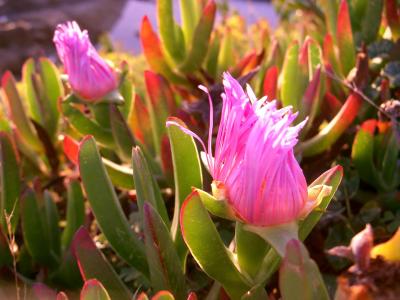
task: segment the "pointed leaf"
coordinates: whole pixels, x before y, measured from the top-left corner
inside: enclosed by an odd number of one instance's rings
[[[193,191],[184,202],[181,211],[180,222],[183,236],[185,241],[193,256],[202,269],[212,278],[221,283],[228,294],[234,299],[238,299],[250,289],[250,285],[237,268],[231,256],[232,255],[224,245],[211,219],[203,205],[197,191]]]
[[[201,13],[201,9],[199,1],[188,0],[179,0],[181,16],[182,24],[182,29],[184,36],[185,42],[185,46],[188,50],[190,48],[193,37],[193,34],[198,23]]]
[[[143,206],[144,230],[146,245],[146,253],[150,271],[150,275],[153,288],[157,291],[164,290],[169,290],[179,299],[183,299],[187,295],[185,280],[183,273],[183,269],[176,251],[168,229],[158,213],[147,201]]]
[[[111,299],[124,299],[128,300],[133,298],[130,292],[122,282],[115,271],[101,252],[97,248],[86,229],[81,227],[76,233],[73,239],[72,246],[73,252],[78,262],[82,277],[86,281],[90,279],[96,279],[104,283],[105,287],[110,295]]]
[[[44,126],[44,121],[45,115],[44,108],[42,104],[42,99],[40,99],[41,95],[39,93],[39,84],[38,77],[35,71],[35,62],[33,58],[29,58],[23,65],[22,70],[22,78],[24,83],[25,91],[27,102],[29,109],[30,114],[35,121]]]
[[[80,184],[78,180],[71,179],[66,183],[67,195],[67,203],[66,222],[66,226],[62,234],[62,245],[63,249],[67,249],[69,246],[75,232],[83,225],[85,214],[84,203],[84,199]]]
[[[151,299],[154,300],[175,300],[174,296],[168,291],[160,291],[154,295]]]
[[[300,73],[298,60],[299,52],[299,46],[297,42],[295,42],[287,49],[284,62],[282,69],[281,76],[281,97],[282,105],[285,106],[292,105],[294,111],[299,111],[298,103],[300,100],[300,93],[301,85],[298,79],[299,79]]]
[[[111,300],[111,299],[108,293],[104,287],[101,283],[101,282],[96,279],[91,279],[86,281],[81,291],[80,296],[80,300]]]
[[[302,244],[299,240],[291,240],[286,247],[286,252],[280,271],[279,285],[282,295],[282,299],[324,299],[329,300],[329,297],[321,275],[315,262],[310,258],[306,248]]]
[[[125,120],[122,114],[116,105],[111,105],[109,108],[111,128],[115,143],[120,154],[122,158],[126,161],[130,161],[131,157],[132,148],[134,147],[136,143],[132,133]]]
[[[362,19],[362,26],[361,24],[363,40],[368,44],[372,42],[376,39],[379,29],[381,23],[381,19],[383,8],[384,0],[376,0],[372,1],[367,1],[367,6],[366,11]]]
[[[337,114],[319,133],[310,139],[300,143],[298,146],[297,150],[307,157],[319,154],[323,152],[332,146],[349,126],[351,125],[357,115],[362,104],[362,100],[360,96],[355,93],[351,93],[339,112]]]
[[[173,238],[176,244],[181,257],[186,256],[186,247],[183,242],[179,228],[179,215],[182,203],[191,192],[192,187],[202,188],[202,175],[200,161],[195,143],[193,139],[190,135],[184,133],[178,126],[173,124],[172,122],[176,122],[182,126],[187,127],[182,121],[177,118],[169,118],[168,121],[167,130],[171,146],[171,150],[174,169],[175,195],[175,202],[174,215],[172,223],[171,232]]]
[[[51,267],[57,266],[56,257],[51,252],[49,237],[47,229],[46,222],[42,206],[40,206],[33,190],[29,188],[23,195],[21,201],[21,212],[22,230],[25,245],[29,253],[36,262]]]
[[[210,1],[204,9],[199,22],[195,30],[194,34],[193,39],[189,48],[188,47],[189,51],[182,65],[179,67],[183,72],[188,73],[194,72],[200,68],[206,56],[210,38],[213,27],[214,22],[216,13],[216,5],[214,1]],[[183,1],[186,2],[191,2],[195,3],[195,1]]]
[[[146,15],[142,20],[140,35],[143,52],[146,58],[146,59],[152,70],[163,75],[174,83],[187,84],[187,80],[183,78],[174,73],[171,68],[166,61],[164,55],[160,41],[157,35],[153,29],[149,20]]]
[[[2,89],[4,97],[7,101],[11,117],[23,141],[30,145],[34,150],[39,151],[42,149],[40,142],[36,135],[33,127],[26,113],[21,99],[16,86],[16,82],[11,72],[8,71],[3,74],[2,80]]]
[[[44,209],[45,215],[46,229],[48,232],[49,241],[49,245],[51,253],[51,255],[57,258],[57,262],[60,258],[61,252],[61,234],[59,226],[59,216],[57,207],[49,192],[46,190],[43,195],[44,201]]]
[[[169,227],[170,223],[164,201],[162,197],[160,189],[152,174],[145,158],[140,148],[135,146],[132,151],[132,162],[133,174],[136,190],[137,198],[139,209],[140,215],[143,216],[143,205],[147,202],[153,205],[153,206],[157,211],[166,225]]]
[[[182,62],[185,56],[185,50],[184,39],[182,30],[174,20],[173,9],[173,5],[172,0],[157,0],[157,16],[158,28],[160,33],[160,37],[164,48],[166,52],[170,59],[176,63]]]
[[[79,154],[79,167],[83,186],[90,204],[99,226],[112,247],[121,257],[144,274],[146,276],[148,272],[143,245],[135,235],[128,222],[124,214],[114,189],[104,166],[102,162],[94,139],[90,135],[81,142]]]
[[[397,1],[395,0],[386,0],[385,3],[385,13],[387,21],[392,33],[393,38],[396,40],[399,38],[400,34],[400,18]]]
[[[277,91],[278,79],[279,71],[277,66],[273,66],[269,68],[268,68],[265,75],[263,86],[263,94],[268,97],[268,100],[271,101],[277,99]]]
[[[338,45],[340,58],[343,74],[346,76],[353,67],[355,67],[356,58],[355,53],[355,46],[354,46],[352,29],[350,20],[349,9],[347,0],[341,0],[338,15],[336,35],[337,45]]]
[[[14,232],[19,218],[19,206],[17,202],[20,196],[20,174],[19,161],[16,150],[11,140],[7,134],[3,132],[0,132],[0,185],[1,189],[0,196],[0,223],[3,229],[8,229],[6,222],[5,213],[10,217],[12,213],[11,222],[11,227]]]

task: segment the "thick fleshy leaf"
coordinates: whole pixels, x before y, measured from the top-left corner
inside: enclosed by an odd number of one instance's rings
[[[268,100],[271,101],[277,99],[277,91],[278,79],[279,71],[277,66],[273,66],[269,68],[268,68],[265,75],[263,86],[263,94],[268,97]]]
[[[62,234],[62,245],[63,249],[67,249],[69,246],[75,232],[83,225],[85,214],[84,203],[84,199],[83,195],[79,181],[71,179],[66,183],[67,195],[67,203],[66,222],[66,226]]]
[[[280,270],[279,285],[282,296],[282,299],[324,299],[328,300],[329,298],[327,291],[317,265],[309,256],[307,250],[301,242],[297,240],[291,240],[286,247],[286,253],[281,266]]]
[[[40,205],[33,190],[29,189],[22,195],[21,204],[21,209],[22,231],[24,239],[24,243],[31,257],[37,262],[46,266],[53,267],[57,265],[57,260],[55,256],[51,251],[47,225],[43,209],[43,205]]]
[[[185,241],[193,256],[202,269],[212,278],[221,283],[225,290],[232,299],[238,299],[251,288],[250,284],[246,278],[240,273],[235,264],[232,255],[223,243],[216,229],[201,200],[197,191],[193,191],[183,204],[181,211],[180,222],[183,236]]]
[[[170,122],[174,122],[182,126],[187,127],[182,121],[176,118],[169,118],[167,129],[171,147],[174,174],[175,190],[175,202],[174,215],[171,228],[171,233],[177,247],[179,254],[182,258],[186,256],[187,251],[179,229],[179,217],[181,205],[186,197],[191,193],[192,187],[202,188],[202,175],[200,161],[195,143],[193,139],[190,135],[186,134],[176,125]]]
[[[50,136],[53,137],[57,131],[59,118],[59,109],[58,105],[60,97],[62,97],[64,92],[63,87],[58,69],[50,59],[44,57],[40,57],[38,63],[39,71],[41,78],[43,86],[43,91],[46,98],[46,106],[48,115],[47,118],[47,123],[49,128],[45,128],[48,130]]]
[[[43,195],[44,205],[44,212],[46,227],[48,234],[50,251],[52,256],[55,257],[59,261],[61,253],[61,234],[59,226],[59,216],[57,207],[50,193],[46,190]]]
[[[78,142],[73,139],[69,136],[64,136],[63,143],[63,149],[64,153],[69,160],[75,164],[78,164],[79,144]]]
[[[176,22],[175,23],[173,12],[173,4],[172,0],[157,0],[157,17],[158,27],[160,34],[160,38],[162,42],[163,48],[165,49],[168,56],[174,63],[178,64],[182,62],[185,57],[185,51],[184,38],[182,30]]]
[[[133,170],[130,168],[126,166],[120,165],[113,162],[102,157],[102,161],[104,165],[112,183],[114,185],[120,188],[127,189],[133,189],[135,188],[133,178]]]
[[[18,155],[9,136],[5,132],[0,132],[0,185],[1,189],[0,196],[0,223],[3,229],[8,229],[7,225],[5,212],[11,222],[11,227],[14,232],[19,218],[19,206],[17,203],[20,196],[20,172]]]
[[[185,0],[180,0],[179,2],[180,6],[180,10],[182,23],[182,29],[184,36],[186,49],[190,48],[193,37],[193,34],[200,18],[201,12],[201,6],[199,1]]]
[[[339,7],[337,24],[336,37],[342,69],[343,73],[346,77],[349,72],[355,65],[356,60],[352,29],[350,19],[349,9],[347,0],[341,0],[340,7]]]
[[[73,127],[82,135],[93,135],[99,143],[109,147],[114,147],[114,142],[111,130],[104,128],[94,121],[85,116],[80,110],[72,106],[72,105],[68,100],[62,101],[62,111],[64,116]]]
[[[282,105],[285,106],[292,105],[294,111],[298,111],[299,109],[298,105],[300,100],[300,96],[301,84],[299,81],[300,74],[299,59],[299,43],[295,42],[287,49],[283,66],[281,74],[281,87],[280,89]]]
[[[174,83],[187,84],[187,80],[179,76],[173,72],[171,68],[166,61],[159,38],[153,29],[149,20],[146,15],[142,20],[140,35],[143,52],[146,58],[146,59],[152,70],[163,75]]]
[[[266,254],[270,247],[261,237],[256,234],[246,230],[243,228],[243,224],[239,222],[236,223],[235,235],[236,251],[239,265],[240,269],[245,271],[251,276],[249,277],[255,278],[260,268],[260,266]]]
[[[367,1],[367,6],[365,14],[362,19],[362,26],[361,24],[362,31],[363,41],[369,44],[375,40],[378,33],[381,22],[381,20],[384,2],[383,0],[376,0],[372,1]]]
[[[189,73],[198,70],[201,66],[207,54],[207,51],[216,13],[216,5],[214,1],[210,1],[204,9],[198,24],[195,30],[193,38],[187,55],[183,63],[179,68],[184,72]],[[188,2],[196,3],[196,1],[180,1],[183,2]]]
[[[169,231],[162,219],[155,209],[148,202],[143,205],[143,223],[145,238],[147,260],[149,265],[151,282],[153,287],[156,291],[167,290],[171,291],[178,299],[184,299],[187,293],[184,274],[180,260]]]
[[[28,100],[27,102],[32,119],[39,123],[39,124],[44,125],[45,113],[41,97],[42,96],[39,90],[40,89],[39,85],[40,85],[39,79],[35,69],[35,62],[33,58],[29,58],[24,64],[22,68],[22,78],[24,83],[26,99]]]
[[[296,149],[306,157],[315,155],[319,154],[323,152],[332,146],[343,133],[352,123],[357,115],[362,104],[362,100],[360,96],[355,93],[351,93],[339,112],[337,114],[319,133],[310,139],[300,143]]]
[[[69,300],[68,296],[63,292],[59,292],[58,294],[57,292],[56,300]]]
[[[145,259],[144,246],[135,235],[128,222],[124,214],[115,191],[111,183],[98,151],[94,138],[88,135],[80,144],[79,159],[79,168],[83,186],[98,224],[110,244],[117,253],[125,260],[140,271],[146,276],[148,275],[148,269]]]
[[[102,282],[110,295],[111,299],[124,299],[128,300],[133,298],[130,292],[122,282],[115,271],[101,252],[96,246],[85,228],[81,227],[76,233],[73,239],[72,246],[73,252],[78,262],[82,278],[86,281],[90,279],[96,279]]]
[[[339,64],[337,56],[337,52],[336,54],[335,49],[333,38],[331,34],[326,34],[324,39],[323,46],[323,52],[324,64],[327,65],[329,64],[333,69],[335,74],[339,77],[342,73]]]
[[[132,149],[136,144],[134,137],[122,114],[116,105],[110,105],[109,110],[110,117],[111,129],[118,152],[122,158],[126,161],[130,161]]]
[[[130,114],[128,118],[129,125],[133,132],[136,139],[150,151],[154,152],[152,131],[149,111],[142,99],[138,94],[135,94],[134,107]]]
[[[234,64],[235,60],[234,56],[233,35],[230,28],[226,28],[221,38],[220,46],[219,50],[217,67],[217,75],[221,74],[227,70]]]
[[[150,71],[146,71],[144,75],[145,75],[145,82],[150,101],[146,104],[149,110],[153,133],[154,143],[156,150],[159,155],[160,151],[160,148],[162,137],[166,132],[165,123],[169,115],[171,115],[176,109],[176,105],[174,95],[168,83],[162,76]]]
[[[101,282],[96,279],[90,279],[86,281],[85,282],[80,294],[80,300],[111,300],[111,299],[107,291],[104,287]]]
[[[219,35],[215,32],[214,32],[210,43],[205,61],[204,66],[207,72],[211,77],[212,78],[216,78],[218,69],[218,61],[220,45],[220,39]]]
[[[391,30],[393,38],[396,40],[399,38],[400,34],[400,17],[398,9],[398,5],[396,0],[386,0],[385,3],[385,13],[386,19]]]
[[[361,178],[373,186],[379,186],[381,179],[377,170],[374,164],[374,134],[376,127],[377,120],[368,120],[364,122],[355,136],[352,148],[352,158]]]
[[[143,216],[143,207],[146,202],[151,203],[157,211],[166,225],[169,227],[170,223],[164,201],[162,197],[160,189],[155,179],[152,174],[148,164],[140,148],[135,146],[132,151],[132,162],[133,174],[136,190],[137,200],[141,216]]]
[[[3,96],[7,101],[12,120],[14,123],[18,133],[20,134],[22,140],[32,148],[35,150],[40,151],[42,150],[42,146],[39,140],[36,135],[33,127],[27,115],[21,98],[19,94],[16,86],[16,82],[11,72],[8,71],[3,74],[2,80],[2,86]]]

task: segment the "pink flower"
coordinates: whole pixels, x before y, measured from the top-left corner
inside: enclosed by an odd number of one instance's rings
[[[56,29],[53,40],[55,44],[60,59],[64,66],[65,70],[68,75],[70,84],[75,93],[86,100],[95,101],[100,99],[117,88],[117,79],[115,74],[111,67],[101,58],[92,44],[89,39],[88,32],[85,30],[82,31],[77,23],[74,21],[63,24],[59,24]]]
[[[295,126],[290,126],[298,115],[292,113],[292,107],[277,109],[276,101],[267,102],[265,97],[258,101],[249,86],[246,93],[235,79],[225,72],[223,81],[225,92],[222,96],[223,104],[220,123],[213,157],[211,146],[213,119],[212,103],[209,95],[210,109],[210,125],[207,150],[199,138],[187,129],[181,127],[185,132],[199,139],[206,153],[207,164],[214,181],[214,185],[220,194],[224,195],[234,211],[243,222],[257,226],[273,226],[292,222],[304,216],[310,209],[308,201],[307,185],[304,175],[294,155],[293,148],[297,142],[297,135],[304,125],[306,120]],[[221,193],[221,186],[225,190]]]

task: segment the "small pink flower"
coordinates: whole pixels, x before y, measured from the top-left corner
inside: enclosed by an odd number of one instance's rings
[[[95,101],[100,99],[117,88],[117,78],[112,68],[100,56],[89,40],[88,32],[85,30],[82,31],[77,23],[74,21],[63,24],[59,24],[56,29],[53,40],[55,44],[60,59],[64,66],[65,70],[68,75],[70,84],[75,93],[86,100]]]
[[[307,204],[307,184],[303,173],[294,155],[293,148],[297,142],[297,135],[304,125],[306,120],[293,127],[290,126],[298,115],[292,113],[291,107],[277,109],[276,101],[267,102],[265,97],[258,100],[249,86],[246,93],[235,79],[229,74],[225,72],[223,81],[225,92],[222,96],[223,102],[220,123],[213,157],[211,146],[213,119],[212,103],[209,95],[210,109],[210,125],[207,150],[199,138],[187,129],[181,128],[187,133],[199,139],[206,153],[207,163],[211,174],[214,180],[214,185],[220,189],[222,184],[225,190],[221,194],[226,196],[228,202],[241,220],[249,224],[262,227],[279,225],[292,222],[304,216],[305,211],[309,211]],[[207,92],[206,88],[201,88]]]

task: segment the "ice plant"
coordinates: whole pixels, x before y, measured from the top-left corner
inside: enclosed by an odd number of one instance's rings
[[[69,82],[73,90],[77,95],[85,100],[92,101],[100,100],[105,96],[113,91],[117,88],[117,79],[114,71],[98,53],[90,41],[87,30],[82,31],[77,23],[74,21],[58,25],[55,31],[53,42],[55,43],[59,58],[64,65],[65,71],[68,75]]]
[[[184,131],[198,139],[204,148],[206,163],[213,178],[213,191],[217,198],[226,199],[238,219],[244,223],[250,225],[252,230],[262,235],[258,229],[262,228],[262,233],[267,228],[284,228],[288,224],[292,225],[300,218],[306,215],[318,203],[308,200],[307,184],[303,173],[294,155],[293,148],[296,144],[298,134],[305,124],[306,119],[295,126],[290,126],[297,117],[297,113],[292,113],[292,107],[277,108],[276,101],[268,102],[266,96],[258,100],[249,86],[246,93],[235,79],[229,74],[225,72],[223,82],[225,91],[222,95],[223,103],[220,123],[215,145],[215,150],[213,155],[211,142],[212,138],[213,116],[212,101],[209,95],[210,109],[210,125],[207,150],[201,139],[187,129],[181,127]],[[297,237],[296,226],[289,226],[292,233],[290,238]],[[205,86],[201,88],[207,92]]]

